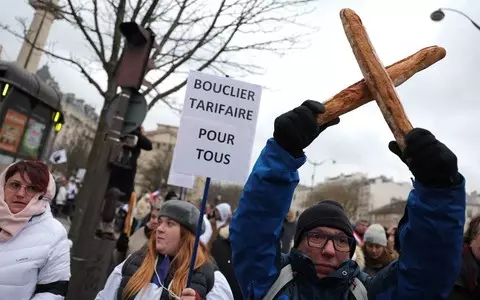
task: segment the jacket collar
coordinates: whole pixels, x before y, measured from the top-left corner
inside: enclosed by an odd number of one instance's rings
[[[26,227],[33,225],[42,221],[50,217],[53,217],[51,210],[51,208],[49,204],[48,203],[45,210],[43,213],[32,216],[26,225]]]

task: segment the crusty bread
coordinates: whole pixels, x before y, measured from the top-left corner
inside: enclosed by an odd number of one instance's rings
[[[364,80],[364,79],[350,86],[338,93],[328,100],[323,103],[325,107],[325,113],[317,115],[317,124],[320,125],[324,124],[367,103],[375,99],[374,98]],[[432,46],[423,49],[410,56],[399,61],[387,67],[387,71],[395,86],[399,86],[415,74],[427,68],[445,57],[446,53],[445,49],[437,46]]]
[[[364,76],[365,81],[376,101],[385,119],[401,149],[405,148],[405,136],[413,127],[405,113],[402,105],[399,99],[392,81],[383,65],[379,59],[359,16],[352,9],[342,9],[340,15],[346,35],[357,61]]]

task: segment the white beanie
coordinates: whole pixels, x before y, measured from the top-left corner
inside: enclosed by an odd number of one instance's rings
[[[387,245],[387,239],[385,231],[382,225],[378,224],[371,224],[367,229],[364,235],[364,242],[368,243],[377,244],[386,247]]]
[[[227,203],[221,203],[216,206],[216,208],[218,211],[220,215],[220,221],[219,219],[216,223],[217,228],[221,227],[226,224],[228,218],[231,214],[231,206]]]
[[[221,203],[216,206],[216,208],[218,211],[220,215],[220,221],[224,222],[227,220],[231,213],[231,206],[227,203]]]

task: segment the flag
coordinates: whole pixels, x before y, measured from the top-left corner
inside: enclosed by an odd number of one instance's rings
[[[63,148],[62,150],[58,150],[52,153],[50,157],[49,161],[54,164],[59,164],[66,163],[67,161],[67,155],[65,150]]]

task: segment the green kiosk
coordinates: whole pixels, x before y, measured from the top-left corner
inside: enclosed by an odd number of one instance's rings
[[[52,142],[56,133],[61,130],[64,120],[60,104],[61,96],[53,89],[32,73],[28,72],[13,62],[0,61],[0,171],[13,162],[26,159],[40,159],[45,158],[44,153]]]

